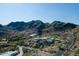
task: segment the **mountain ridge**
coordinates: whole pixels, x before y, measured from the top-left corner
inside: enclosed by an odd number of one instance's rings
[[[51,23],[45,23],[39,20],[31,20],[33,21],[25,22],[20,21],[22,22],[17,21],[19,22],[12,22],[4,26],[0,24],[0,30],[1,34],[3,32],[8,32],[8,33],[12,31],[20,32],[24,31],[29,32],[29,31],[42,33],[43,31],[47,31],[51,32],[60,31],[58,32],[63,31],[64,31],[72,29],[77,27],[78,25],[71,23],[67,23],[59,21],[55,21]]]

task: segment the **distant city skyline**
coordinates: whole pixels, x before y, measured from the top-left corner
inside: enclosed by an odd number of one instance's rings
[[[0,7],[0,24],[1,24],[5,25],[11,23],[9,22],[22,21],[27,22],[33,20],[40,20],[44,22],[49,22],[50,23],[54,21],[71,22],[69,23],[72,23],[79,24],[79,4],[75,3],[69,4],[68,3],[66,4],[62,3],[64,4],[60,3],[61,4],[50,3],[23,3],[25,4],[21,3],[13,4],[14,3],[7,4],[9,3],[3,4],[1,2]]]

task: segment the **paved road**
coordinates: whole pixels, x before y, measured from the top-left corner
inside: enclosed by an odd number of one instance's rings
[[[23,54],[23,46],[18,46],[19,50],[20,53],[16,56],[22,56]]]

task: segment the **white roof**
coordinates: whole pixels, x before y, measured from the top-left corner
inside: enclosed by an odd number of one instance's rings
[[[5,40],[7,39],[3,39],[1,40]]]
[[[40,38],[38,37],[33,39],[47,39],[49,37],[42,37]]]
[[[37,34],[32,34],[29,36],[35,36]]]
[[[9,52],[2,53],[0,56],[11,56],[11,54],[19,52],[17,51],[7,51]]]

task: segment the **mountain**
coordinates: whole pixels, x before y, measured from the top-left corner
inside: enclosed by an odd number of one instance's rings
[[[45,28],[49,31],[63,31],[70,30],[77,27],[78,25],[71,23],[66,23],[58,21],[55,21],[50,24],[46,26],[49,26]]]
[[[75,24],[70,23],[66,23],[58,21],[55,21],[51,23],[43,23],[42,21],[38,20],[32,20],[34,21],[24,22],[12,22],[7,25],[4,26],[0,24],[0,36],[1,36],[5,35],[3,36],[8,35],[13,35],[14,32],[14,35],[18,35],[15,33],[19,32],[18,33],[25,31],[23,32],[32,32],[33,33],[34,32],[38,34],[40,34],[44,31],[48,31],[50,33],[54,32],[59,31],[59,32],[73,29],[74,27],[75,29],[77,25]]]
[[[7,27],[13,30],[22,31],[31,29],[42,30],[44,27],[45,29],[45,24],[41,21],[39,20],[35,20],[37,21],[32,21],[28,22],[24,23],[26,22],[11,22],[11,23],[7,25]]]
[[[55,31],[56,30],[60,31],[63,30],[72,29],[76,27],[78,25],[70,23],[66,23],[58,21],[54,21],[52,24],[52,25]]]

